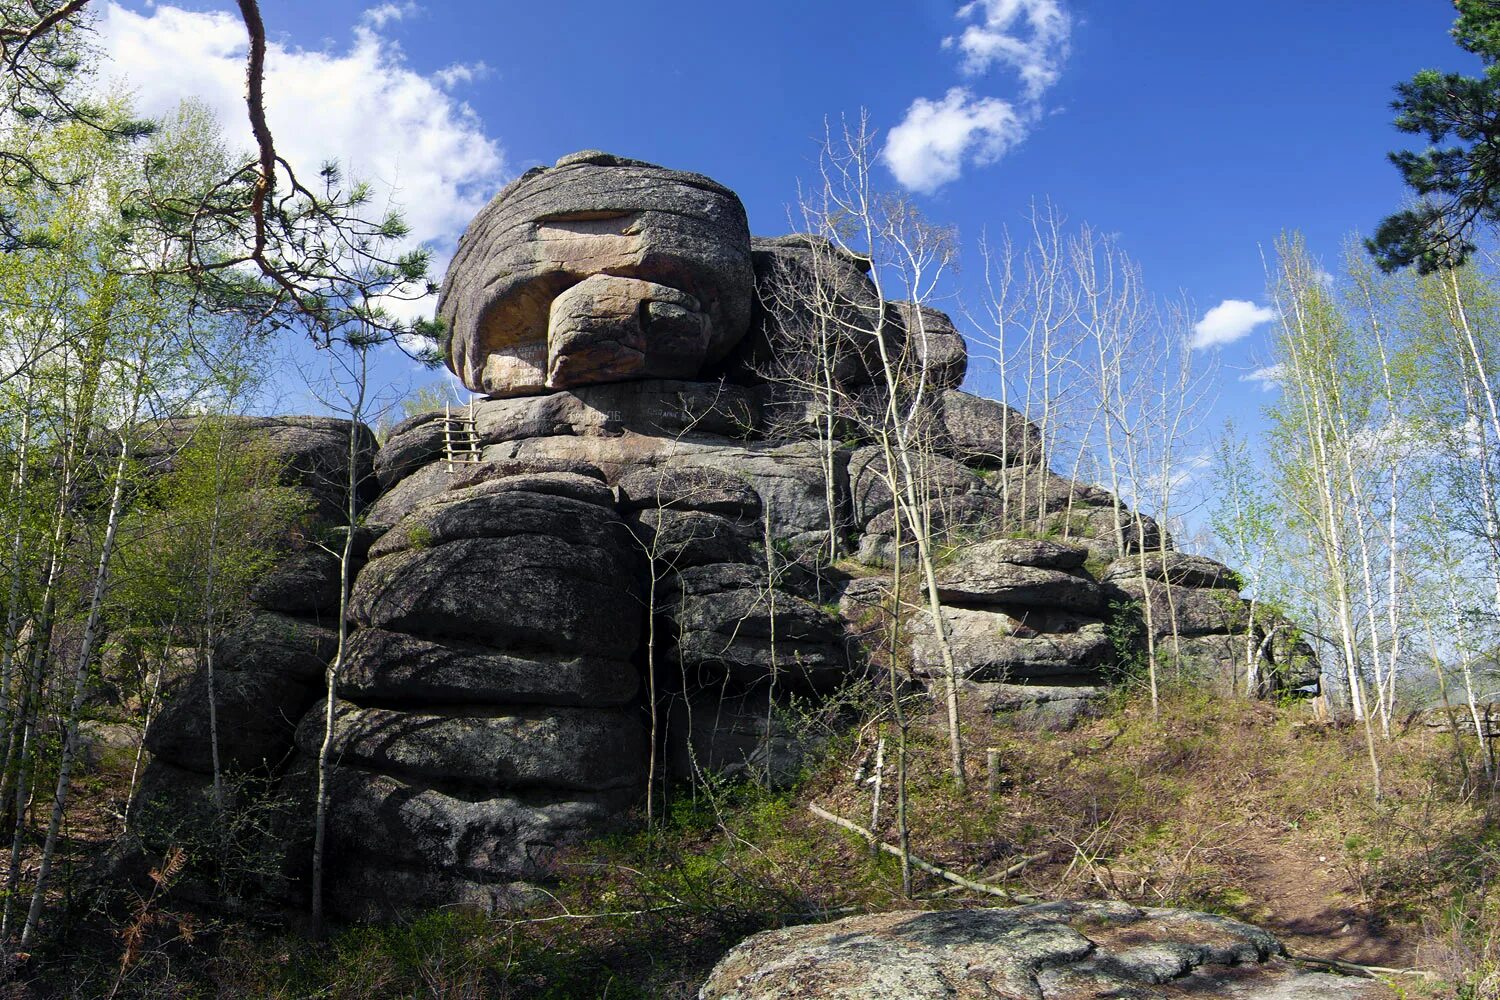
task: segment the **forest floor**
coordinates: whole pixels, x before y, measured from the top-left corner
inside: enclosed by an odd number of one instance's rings
[[[1293,955],[1429,973],[1394,978],[1410,997],[1500,998],[1500,952],[1500,810],[1463,787],[1456,752],[1474,750],[1445,731],[1411,723],[1376,741],[1385,794],[1375,801],[1362,727],[1314,721],[1306,706],[1254,704],[1184,689],[1168,695],[1154,714],[1145,698],[1123,692],[1103,715],[1062,733],[1020,731],[983,715],[964,719],[968,790],[960,794],[949,770],[946,727],[940,713],[919,714],[908,735],[910,850],[924,860],[1016,895],[1043,898],[1102,898],[1207,909],[1261,924],[1279,935]],[[898,861],[810,812],[811,804],[867,827],[875,741],[886,738],[882,839],[894,843],[896,734],[887,728],[806,718],[799,723],[824,730],[824,757],[792,789],[775,793],[749,784],[674,789],[652,828],[586,845],[564,859],[559,884],[543,903],[503,918],[446,910],[394,925],[345,928],[315,944],[282,929],[163,911],[121,972],[122,938],[130,919],[34,956],[0,992],[18,999],[58,996],[344,998],[397,997],[690,998],[723,950],[756,930],[879,909],[1003,905],[1005,901],[917,872],[910,897],[903,895]],[[112,771],[83,778],[101,820],[72,830],[75,861],[108,846]],[[993,791],[986,763],[991,752],[997,765]]]

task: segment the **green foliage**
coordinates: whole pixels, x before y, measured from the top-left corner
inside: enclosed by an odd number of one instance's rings
[[[1141,601],[1112,601],[1105,621],[1112,651],[1111,659],[1105,671],[1107,679],[1113,684],[1128,686],[1146,676],[1148,668],[1146,657],[1146,629]]]
[[[1366,245],[1382,268],[1389,271],[1413,265],[1423,274],[1463,264],[1475,250],[1476,226],[1500,222],[1500,6],[1490,0],[1454,0],[1459,13],[1452,34],[1460,48],[1479,57],[1485,67],[1480,77],[1425,69],[1396,87],[1394,126],[1406,133],[1425,136],[1432,145],[1422,152],[1403,150],[1389,154],[1406,184],[1421,199],[1414,205],[1384,218]]]

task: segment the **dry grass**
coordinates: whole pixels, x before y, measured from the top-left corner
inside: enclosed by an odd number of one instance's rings
[[[986,879],[1032,856],[1004,885],[1040,897],[1102,897],[1212,909],[1269,925],[1297,952],[1385,966],[1421,965],[1445,977],[1428,995],[1497,1000],[1500,936],[1500,831],[1484,804],[1461,794],[1451,736],[1416,726],[1380,746],[1388,795],[1378,804],[1369,794],[1361,732],[1347,725],[1316,725],[1303,707],[1250,704],[1183,691],[1169,695],[1156,719],[1143,702],[1122,696],[1104,716],[1067,733],[1021,732],[979,715],[965,719],[971,792],[960,797],[946,771],[946,733],[939,713],[920,712],[911,735],[910,805],[914,853],[971,878]],[[243,996],[364,1000],[369,997],[689,998],[723,950],[755,929],[904,906],[896,860],[872,856],[866,843],[808,814],[810,800],[863,825],[869,821],[869,786],[851,780],[877,736],[868,723],[832,741],[826,760],[791,793],[775,794],[749,787],[679,790],[662,827],[573,852],[554,898],[503,920],[459,912],[434,913],[402,925],[350,929],[318,946],[285,933],[231,925],[191,946],[142,951],[122,983],[119,996]],[[70,955],[65,977],[37,983],[31,995],[89,996],[88,987],[118,975],[118,953],[105,949],[94,959]],[[997,901],[919,874],[916,906],[992,905]],[[987,795],[984,749],[999,752],[1002,787]],[[894,841],[887,798],[883,838]]]

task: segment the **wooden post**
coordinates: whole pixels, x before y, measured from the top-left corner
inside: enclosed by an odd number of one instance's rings
[[[988,784],[988,793],[991,798],[996,797],[1000,791],[1002,771],[1000,749],[988,746],[986,753]]]
[[[885,738],[882,732],[877,741],[874,766],[874,772],[870,780],[872,786],[872,799],[870,828],[877,839],[879,835],[885,743]],[[871,854],[876,855],[879,850],[872,841]]]

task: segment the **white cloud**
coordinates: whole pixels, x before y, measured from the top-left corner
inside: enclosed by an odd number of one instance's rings
[[[1020,79],[1022,91],[1016,100],[976,95],[965,87],[954,87],[939,101],[919,97],[910,104],[901,123],[890,131],[881,155],[898,182],[907,189],[929,194],[960,177],[966,165],[989,165],[1026,138],[1030,128],[1042,116],[1042,97],[1058,80],[1069,49],[1072,20],[1063,0],[971,0],[956,11],[959,22],[966,22],[960,33],[943,39],[943,47],[961,53],[960,70],[969,77],[981,77],[999,66],[1014,71]]]
[[[982,75],[998,64],[1014,69],[1021,78],[1027,99],[1036,102],[1058,79],[1069,48],[1072,20],[1061,0],[973,0],[959,9],[958,17],[965,20],[980,14],[980,22],[968,24],[960,34],[944,40],[944,46],[956,48],[963,54],[963,71],[970,75]]]
[[[1190,345],[1193,349],[1204,349],[1231,343],[1242,339],[1259,326],[1274,321],[1277,317],[1276,310],[1244,300],[1227,299],[1210,309],[1194,327]]]
[[[459,85],[486,79],[491,75],[491,68],[482,61],[470,64],[453,64],[437,71],[433,75],[433,79],[446,90],[450,90]]]
[[[965,160],[981,164],[993,162],[1025,136],[1025,125],[1011,103],[997,98],[977,98],[965,88],[955,87],[938,103],[919,97],[910,107],[904,120],[890,131],[882,156],[897,181],[910,190],[929,193],[959,177]]]
[[[414,2],[397,3],[393,2],[386,2],[372,8],[367,9],[362,16],[363,20],[378,29],[393,21],[398,21],[418,13],[421,9],[419,5]]]
[[[322,162],[338,160],[347,176],[372,183],[372,215],[398,206],[411,229],[411,243],[432,243],[435,253],[433,276],[440,278],[456,237],[499,186],[506,169],[503,151],[470,107],[447,94],[447,88],[482,75],[483,67],[451,67],[426,75],[410,67],[399,45],[379,29],[418,10],[414,3],[385,3],[366,12],[344,51],[304,49],[274,41],[268,47],[265,87],[267,116],[279,151],[305,179],[314,180]],[[245,27],[237,16],[228,13],[192,11],[161,3],[140,14],[111,1],[104,7],[97,34],[107,60],[101,78],[135,93],[137,112],[150,117],[171,112],[184,97],[194,96],[216,112],[232,147],[245,150],[252,146],[244,102]],[[405,316],[431,312],[431,301],[400,309]]]
[[[1240,377],[1240,381],[1258,384],[1263,391],[1270,391],[1278,387],[1285,371],[1280,363],[1258,368]]]

